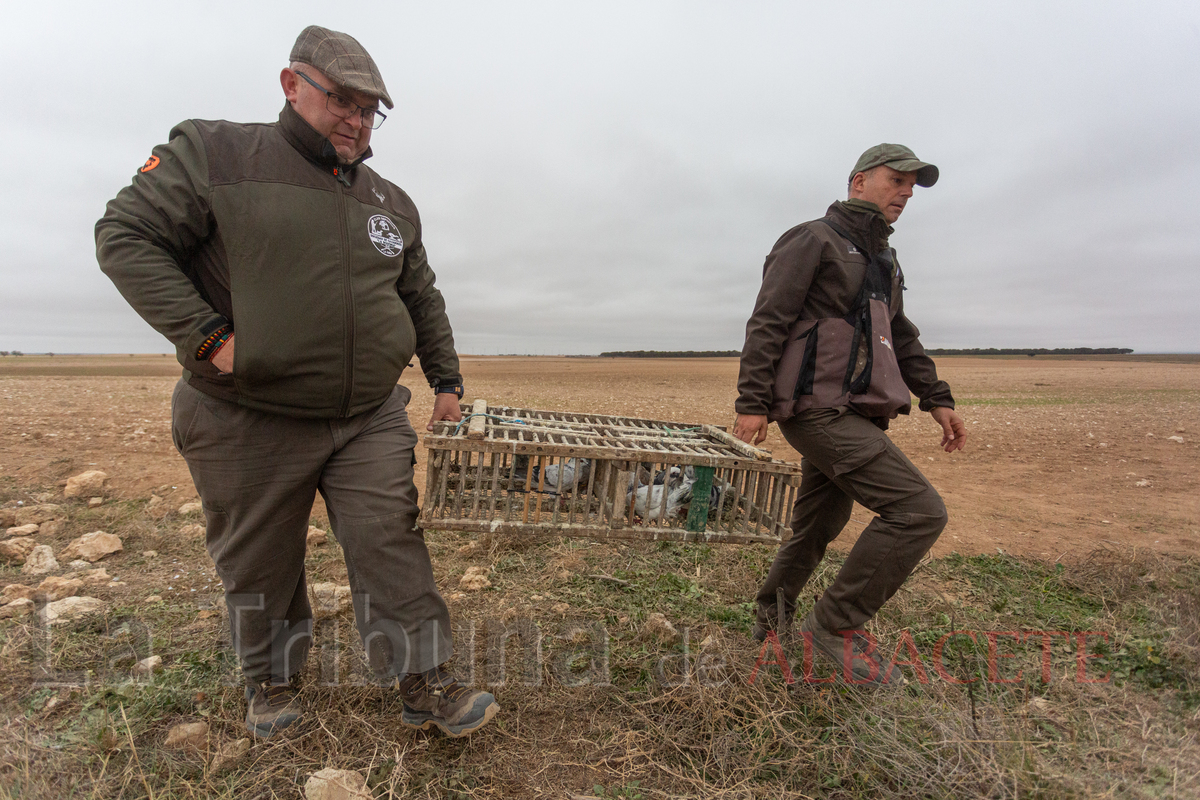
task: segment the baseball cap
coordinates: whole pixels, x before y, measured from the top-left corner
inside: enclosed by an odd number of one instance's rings
[[[305,28],[295,41],[289,57],[289,62],[301,62],[312,66],[340,85],[355,90],[377,97],[390,110],[394,106],[377,66],[365,48],[355,39],[347,34],[312,25]]]
[[[925,187],[932,187],[939,178],[939,171],[936,166],[919,160],[910,148],[901,145],[883,143],[870,148],[861,155],[850,174],[850,182],[858,172],[864,172],[880,165],[885,165],[900,172],[917,172],[917,185]]]

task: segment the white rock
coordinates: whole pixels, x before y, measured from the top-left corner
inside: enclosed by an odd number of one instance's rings
[[[142,552],[142,556],[146,558],[155,558],[158,556],[158,552],[154,550],[147,550]]]
[[[357,772],[327,768],[311,775],[305,785],[305,800],[371,800],[372,795],[367,788],[365,777]]]
[[[70,569],[74,571],[82,570],[86,570],[91,567],[91,563],[80,559],[76,559],[69,562],[67,566]]]
[[[228,768],[248,753],[251,748],[250,738],[244,738],[231,742],[221,743],[211,762],[211,771],[220,772]]]
[[[107,607],[105,603],[97,598],[75,596],[49,603],[43,609],[43,619],[45,623],[50,625],[59,624],[103,611]]]
[[[44,575],[60,567],[54,555],[53,549],[47,545],[38,545],[33,548],[26,559],[22,569],[22,574],[31,575]]]
[[[101,470],[91,470],[69,478],[64,491],[64,497],[93,496],[102,494],[108,475]]]
[[[155,655],[137,662],[132,669],[133,676],[149,676],[163,671],[162,661],[162,657]]]
[[[76,595],[83,587],[83,581],[75,578],[68,578],[51,576],[44,579],[36,588],[37,594],[45,597],[45,601],[52,602]]]
[[[203,507],[201,503],[197,501],[190,501],[180,506],[177,513],[181,516],[201,512]]]
[[[1135,485],[1136,487],[1143,488],[1150,487],[1152,483],[1148,480],[1144,479],[1136,482]]]
[[[178,725],[171,728],[164,743],[164,747],[183,749],[196,749],[201,750],[207,747],[209,728],[208,724],[204,722],[197,722]]]
[[[104,502],[102,497],[90,497],[87,504],[89,508],[95,508],[101,506]]]
[[[23,564],[38,543],[34,539],[27,537],[17,537],[0,542],[0,563],[17,564]]]
[[[24,525],[11,527],[7,528],[5,533],[6,537],[21,536],[30,536],[39,532],[39,525],[34,523]]]
[[[310,547],[323,545],[327,543],[327,532],[314,526],[309,526],[306,536],[306,544]]]
[[[477,591],[485,589],[492,585],[488,576],[490,572],[488,567],[473,566],[467,568],[459,583],[459,588],[465,591]]]
[[[23,598],[18,598],[0,607],[0,619],[5,619],[30,615],[35,609],[35,604],[31,599]]]
[[[313,598],[313,610],[318,619],[328,618],[350,608],[352,603],[350,586],[339,586],[331,582],[315,583],[311,587]]]
[[[65,515],[60,506],[53,504],[41,504],[17,509],[16,524],[20,525],[33,524],[40,524],[50,520],[63,518]]]
[[[648,616],[643,630],[647,634],[654,638],[666,641],[673,641],[679,637],[678,631],[661,612],[654,612]]]
[[[101,531],[94,531],[77,538],[68,545],[62,552],[64,558],[78,558],[92,563],[124,549],[121,540],[118,536]]]
[[[1175,442],[1180,444],[1184,443],[1184,438],[1180,436],[1171,436],[1166,438],[1170,441]]]

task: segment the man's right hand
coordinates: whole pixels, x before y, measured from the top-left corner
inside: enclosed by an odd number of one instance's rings
[[[746,415],[738,414],[734,425],[733,436],[745,442],[756,446],[766,439],[769,422],[765,415]]]
[[[213,366],[222,374],[232,374],[234,366],[234,343],[235,335],[231,335],[225,342],[209,359]]]

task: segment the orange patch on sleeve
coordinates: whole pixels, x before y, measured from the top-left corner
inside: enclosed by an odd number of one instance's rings
[[[160,162],[159,157],[151,155],[147,160],[143,166],[137,171],[144,173],[152,170],[158,166]]]

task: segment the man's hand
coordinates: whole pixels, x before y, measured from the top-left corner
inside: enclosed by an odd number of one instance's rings
[[[432,416],[426,427],[428,431],[434,431],[434,422],[445,420],[457,422],[461,420],[462,416],[459,404],[459,399],[454,393],[437,393],[435,397],[435,401]]]
[[[235,335],[231,335],[213,355],[209,359],[211,364],[222,374],[232,374],[234,366],[234,343]]]
[[[737,414],[733,434],[736,438],[753,445],[758,445],[766,439],[769,422],[765,415],[747,415]]]
[[[947,453],[964,449],[967,436],[965,425],[959,415],[952,409],[944,407],[934,407],[930,412],[933,419],[941,425],[943,432],[942,446]]]

